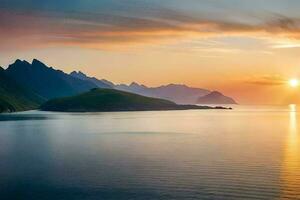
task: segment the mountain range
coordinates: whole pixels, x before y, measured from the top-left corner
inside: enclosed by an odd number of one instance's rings
[[[98,79],[94,77],[90,77],[82,72],[73,72],[68,74],[60,70],[55,69],[46,65],[40,61],[35,59],[30,63],[26,61],[22,61],[18,59],[5,70],[1,68],[0,71],[0,112],[9,111],[7,112],[25,110],[36,108],[44,102],[51,99],[63,97],[74,96],[89,91],[94,88],[114,89],[149,97],[164,99],[180,104],[195,104],[199,103],[212,104],[224,104],[235,103],[235,101],[229,97],[225,96],[219,92],[213,92],[206,89],[189,87],[185,85],[176,84],[172,84],[156,87],[149,87],[134,82],[129,85],[123,84],[114,84],[113,82],[103,79]]]
[[[71,76],[77,78],[81,80],[88,81],[94,84],[98,87],[101,88],[110,89],[114,88],[114,84],[110,82],[101,80],[96,79],[98,78],[93,77],[89,77],[85,74],[79,71],[79,72],[72,71],[74,72],[70,73]]]
[[[190,87],[182,84],[170,84],[157,87],[148,87],[144,85],[133,82],[129,85],[123,84],[115,84],[111,82],[104,79],[99,80],[93,77],[88,76],[82,72],[73,71],[70,75],[74,77],[79,77],[83,80],[93,80],[94,83],[110,85],[103,88],[112,88],[118,90],[129,92],[149,97],[166,99],[174,102],[178,104],[236,104],[235,100],[222,94],[222,93],[215,91],[210,91],[206,89]]]

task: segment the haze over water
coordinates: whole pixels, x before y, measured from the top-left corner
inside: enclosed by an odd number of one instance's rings
[[[278,107],[237,106],[234,110],[204,110],[149,112],[130,112],[71,114],[39,112],[35,111],[13,114],[0,114],[0,195],[11,199],[15,198],[28,199],[173,199],[300,199],[300,135],[299,125],[300,116],[295,105]]]

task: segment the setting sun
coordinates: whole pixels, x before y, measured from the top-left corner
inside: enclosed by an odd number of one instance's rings
[[[289,79],[289,84],[291,87],[295,87],[299,86],[299,80],[295,79],[291,79],[290,81]]]

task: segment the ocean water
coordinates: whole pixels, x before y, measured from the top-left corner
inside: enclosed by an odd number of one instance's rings
[[[300,199],[300,107],[298,113],[296,105],[278,107],[238,106],[233,110],[199,110],[177,111],[93,113],[77,114],[73,113],[55,113],[35,111],[0,115],[0,199],[60,200],[137,199],[145,200],[153,199]]]

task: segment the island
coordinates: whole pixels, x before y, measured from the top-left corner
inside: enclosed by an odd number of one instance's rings
[[[89,91],[75,96],[59,98],[48,101],[40,106],[40,110],[45,111],[70,112],[100,112],[123,111],[148,111],[171,110],[178,110],[201,109],[227,109],[229,108],[221,107],[200,106],[194,105],[179,105],[171,101],[162,99],[147,97],[127,92],[117,90],[113,89],[102,89],[96,88]]]
[[[198,98],[197,103],[198,104],[237,104],[237,103],[233,98],[225,96],[221,93],[217,91],[214,91],[204,96]]]

